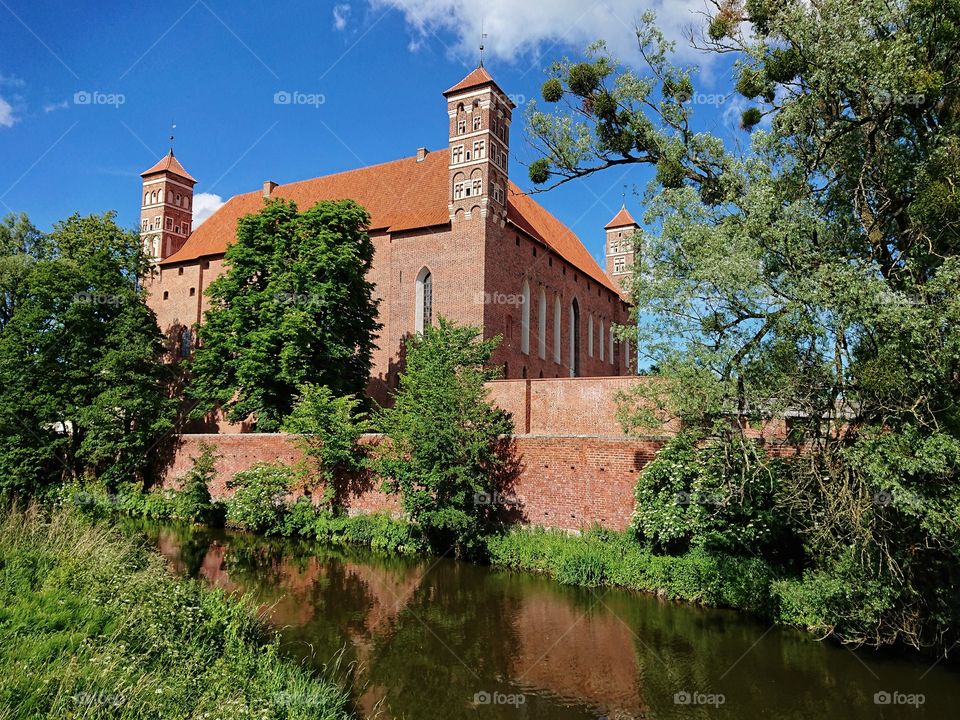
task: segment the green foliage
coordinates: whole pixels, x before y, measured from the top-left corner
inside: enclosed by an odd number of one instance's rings
[[[310,385],[325,386],[336,396],[362,396],[368,380],[375,338],[379,327],[372,283],[366,278],[373,262],[374,246],[366,232],[369,214],[351,200],[323,201],[301,214],[293,202],[270,201],[259,213],[243,217],[238,224],[236,241],[229,245],[225,258],[226,271],[207,289],[212,304],[199,331],[200,342],[190,367],[194,378],[187,391],[198,402],[194,415],[201,416],[220,405],[233,422],[253,417],[258,431],[276,431],[292,409],[300,388]]]
[[[557,102],[562,98],[563,92],[563,86],[559,79],[555,78],[549,78],[542,86],[542,93],[543,99],[547,102],[553,103]]]
[[[639,475],[635,491],[635,509],[632,519],[632,528],[640,541],[648,543],[657,551],[676,552],[703,546],[707,551],[746,555],[761,554],[770,557],[776,549],[785,550],[796,544],[790,540],[787,517],[777,514],[777,493],[779,480],[775,467],[763,462],[752,443],[733,445],[734,438],[699,443],[693,434],[683,432],[667,444]]]
[[[227,487],[234,491],[227,501],[226,519],[229,525],[242,529],[265,534],[277,534],[282,526],[283,517],[286,511],[285,499],[293,487],[297,478],[290,468],[280,463],[260,463],[247,470],[239,472],[227,482]]]
[[[787,615],[830,629],[852,642],[932,646],[942,653],[960,638],[960,607],[943,589],[960,575],[956,530],[960,427],[960,192],[960,88],[953,81],[960,35],[960,3],[880,3],[844,0],[810,3],[749,0],[742,5],[719,2],[702,37],[708,51],[734,57],[737,79],[726,88],[755,101],[741,118],[746,129],[769,119],[769,128],[753,130],[747,149],[720,135],[695,131],[697,106],[677,90],[698,81],[695,69],[676,66],[670,59],[671,46],[647,14],[637,29],[645,68],[623,68],[597,44],[586,51],[596,73],[568,61],[555,64],[549,74],[572,92],[575,84],[586,102],[546,113],[531,109],[530,132],[544,154],[536,164],[538,184],[566,182],[625,164],[656,165],[657,171],[646,191],[643,273],[634,273],[630,289],[642,346],[661,382],[637,389],[637,430],[674,418],[701,437],[747,436],[748,422],[790,422],[792,437],[805,451],[805,459],[777,468],[776,511],[803,542],[801,561],[809,579],[794,587]],[[655,503],[645,521],[653,537],[696,545],[690,513]],[[739,498],[756,475],[730,467],[720,473],[724,494]],[[866,594],[841,601],[837,578],[847,578]],[[616,99],[618,112],[598,111],[595,100],[607,92]],[[742,532],[753,515],[726,519]],[[890,494],[910,500],[877,502]]]
[[[531,163],[528,171],[531,182],[538,184],[542,184],[548,181],[550,169],[550,161],[544,158],[539,158]]]
[[[298,440],[307,456],[315,461],[320,477],[327,484],[331,483],[338,472],[355,472],[363,469],[366,456],[359,445],[360,437],[371,429],[372,424],[361,409],[362,402],[352,395],[336,397],[327,386],[306,385],[300,389],[299,398],[290,416],[283,423],[283,432],[299,434]]]
[[[482,341],[479,328],[459,326],[441,317],[437,326],[427,327],[422,335],[411,338],[407,344],[407,365],[391,408],[378,414],[377,424],[392,441],[383,445],[375,464],[387,491],[399,493],[407,516],[421,526],[435,547],[443,551],[454,548],[459,554],[470,552],[490,515],[491,504],[477,502],[477,495],[494,493],[506,459],[501,454],[501,437],[513,432],[511,417],[488,401],[485,383],[499,375],[499,370],[486,367],[500,338]]]
[[[505,534],[489,536],[486,544],[490,562],[498,566],[547,574],[566,584],[585,586],[614,585],[707,605],[734,607],[764,614],[771,613],[771,585],[778,575],[772,566],[760,559],[736,557],[697,549],[678,556],[658,555],[641,545],[629,534],[593,529],[579,536],[554,531],[517,528]]]
[[[329,680],[315,678],[305,669],[281,657],[278,642],[257,619],[255,608],[194,581],[175,581],[161,557],[106,526],[92,525],[66,510],[47,518],[32,510],[26,513],[6,512],[0,518],[0,665],[0,717],[143,718],[219,717],[346,720],[351,717],[349,693]]]
[[[55,224],[52,233],[40,234],[24,216],[6,218],[0,226],[0,492],[36,493],[60,478],[78,478],[89,473],[112,483],[146,470],[155,442],[171,429],[175,406],[166,394],[167,369],[162,360],[164,350],[160,331],[137,278],[151,270],[136,233],[119,229],[111,212],[101,216],[74,216]]]
[[[211,524],[217,520],[217,508],[212,500],[209,487],[216,477],[215,465],[218,459],[215,446],[203,441],[200,445],[200,453],[198,457],[192,457],[192,467],[183,481],[183,490],[178,496],[176,516],[181,519],[203,524]]]

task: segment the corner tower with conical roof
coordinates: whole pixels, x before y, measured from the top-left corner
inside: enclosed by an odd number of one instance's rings
[[[450,159],[449,168],[448,206],[451,222],[455,224],[480,218],[490,219],[501,225],[506,223],[509,149],[509,132],[514,104],[481,64],[461,81],[443,93],[448,102]]]
[[[606,272],[622,289],[631,275],[635,259],[634,236],[639,226],[624,205],[611,221],[605,226],[606,236]]]
[[[140,230],[141,240],[147,255],[155,261],[162,260],[178,251],[186,241],[192,229],[193,197],[196,181],[183,167],[175,157],[172,149],[160,161],[140,175],[143,179]]]

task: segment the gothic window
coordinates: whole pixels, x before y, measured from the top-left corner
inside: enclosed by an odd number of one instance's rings
[[[599,334],[598,338],[599,342],[599,357],[601,362],[605,360],[605,340],[604,325],[604,321],[601,319],[599,323]]]
[[[165,223],[165,228],[168,230],[172,229],[173,225],[173,221],[172,218],[167,217]]]
[[[485,144],[484,140],[478,140],[473,142],[473,154],[475,159],[482,159],[485,155]]]
[[[466,122],[465,118],[459,118],[457,125],[457,134],[461,135],[466,132]]]
[[[569,369],[571,377],[575,377],[580,375],[580,366],[579,362],[580,348],[580,329],[579,306],[577,300],[574,298],[571,303],[570,309],[569,332]]]
[[[482,174],[479,169],[475,169],[471,176],[471,182],[469,195],[478,196],[482,194]]]
[[[455,164],[462,163],[464,158],[464,145],[459,145],[454,147],[453,151],[452,162]]]
[[[181,333],[180,342],[180,354],[181,358],[187,358],[191,355],[192,337],[191,329],[184,327]]]
[[[621,273],[625,272],[625,257],[617,257],[614,262],[614,273]]]
[[[478,114],[473,116],[473,130],[476,131],[481,129],[481,120],[482,120],[481,116]]]
[[[505,171],[508,167],[508,158],[506,150],[501,151],[501,166]]]
[[[588,343],[587,341],[588,355],[593,358],[594,352],[594,322],[592,312],[588,317]]]
[[[191,208],[190,207],[190,198],[185,196],[184,201],[184,207],[187,209]]]
[[[419,273],[416,280],[416,298],[415,329],[417,333],[423,333],[424,328],[432,324],[433,297],[432,292],[432,275],[429,269],[424,266]]]
[[[148,222],[146,219],[142,220],[142,225],[141,227],[142,231],[146,231],[148,227]]]
[[[610,253],[613,254],[620,252],[620,239],[612,237],[610,243]]]
[[[628,369],[630,368],[630,341],[626,340],[624,343],[624,367]]]
[[[539,294],[538,323],[538,355],[541,359],[545,359],[546,355],[546,318],[547,310],[546,295],[544,290],[541,286]]]
[[[173,195],[172,191],[168,190],[166,192],[166,202],[168,203],[172,203],[173,201]]]
[[[158,198],[157,191],[153,191],[151,194],[151,204],[156,204],[158,200]]]
[[[154,221],[154,229],[159,230],[161,229],[161,225],[160,216],[155,216]]]
[[[457,173],[454,177],[454,199],[458,200],[463,198],[468,194],[464,174],[462,173]]]
[[[530,288],[528,280],[525,279],[522,288],[522,295],[521,300],[522,304],[521,311],[521,352],[528,355],[530,351]]]
[[[555,296],[554,311],[554,327],[553,358],[555,363],[561,363],[561,304],[559,295]]]
[[[613,324],[611,323],[609,334],[609,362],[612,366],[614,363],[614,350],[615,346],[614,331]]]
[[[149,204],[149,193],[145,193],[144,196],[143,200],[143,204],[145,205]]]
[[[494,200],[502,204],[504,200],[503,193],[502,189],[499,184],[494,184],[493,192]]]

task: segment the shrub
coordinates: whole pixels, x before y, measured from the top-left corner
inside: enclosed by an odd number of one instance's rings
[[[213,503],[209,489],[209,485],[216,477],[215,465],[218,458],[215,452],[215,447],[208,443],[200,443],[200,456],[191,458],[193,464],[183,483],[183,489],[176,497],[176,513],[178,518],[195,523],[211,523],[217,514],[216,507]]]
[[[359,438],[372,427],[366,414],[360,410],[361,402],[353,395],[335,396],[328,387],[308,384],[300,387],[300,397],[291,414],[284,422],[283,428],[285,432],[299,434],[299,443],[307,456],[315,461],[321,480],[329,485],[333,480],[338,471],[357,471],[363,468],[365,456],[359,445]]]
[[[226,517],[228,524],[235,527],[265,534],[277,534],[283,531],[282,523],[286,510],[284,500],[295,480],[293,471],[288,467],[279,463],[270,464],[260,463],[251,468],[236,474],[226,485],[235,492],[228,500]]]

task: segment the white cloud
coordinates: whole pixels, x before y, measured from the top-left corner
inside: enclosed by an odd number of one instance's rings
[[[4,98],[0,97],[0,127],[11,127],[20,119],[15,116],[13,107]]]
[[[193,228],[198,227],[221,207],[224,205],[224,200],[220,195],[209,193],[199,193],[194,196],[193,205]]]
[[[48,103],[43,106],[44,113],[49,113],[57,111],[57,110],[66,109],[70,106],[67,100],[54,103]]]
[[[545,65],[573,49],[581,49],[595,40],[604,39],[611,51],[626,63],[637,63],[640,59],[635,29],[642,14],[649,9],[656,12],[657,22],[668,38],[677,41],[677,53],[683,59],[704,62],[703,56],[690,48],[688,30],[703,23],[704,0],[586,0],[486,0],[482,2],[463,2],[459,0],[369,0],[373,9],[383,11],[393,8],[402,12],[416,39],[411,47],[418,47],[421,40],[432,34],[441,34],[445,43],[451,33],[457,39],[449,48],[450,52],[467,64],[475,63],[482,32],[486,33],[485,46],[488,56],[510,61],[527,58]]]
[[[333,9],[334,28],[338,31],[343,31],[346,27],[351,8],[349,4],[336,4]]]

